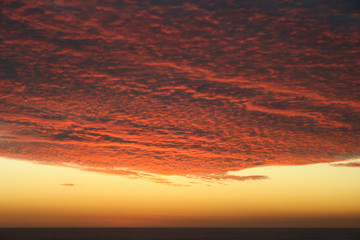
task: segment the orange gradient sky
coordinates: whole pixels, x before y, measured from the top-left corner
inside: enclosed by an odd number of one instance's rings
[[[360,37],[359,5],[356,1],[298,0],[192,0],[186,1],[142,0],[3,0],[1,22],[0,125],[1,213],[0,226],[336,226],[359,226],[359,200],[360,114],[359,55]]]
[[[121,176],[89,172],[67,167],[49,166],[11,159],[1,158],[0,182],[1,186],[0,193],[2,197],[0,201],[0,225],[7,227],[19,226],[24,227],[94,226],[129,227],[143,226],[150,227],[202,227],[206,226],[237,227],[359,227],[360,221],[360,178],[359,169],[355,168],[332,166],[328,164],[320,164],[303,166],[263,167],[249,169],[232,173],[240,176],[258,174],[267,174],[271,179],[241,182],[231,181],[217,183],[201,180],[192,180],[182,177],[168,176],[173,182],[186,185],[191,181],[196,182],[186,186],[173,186],[137,179],[129,179]]]

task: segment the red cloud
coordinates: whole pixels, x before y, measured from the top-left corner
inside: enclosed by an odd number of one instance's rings
[[[358,16],[350,3],[339,4],[322,1],[307,5],[294,5],[285,1],[274,1],[271,6],[250,1],[239,3],[216,1],[211,5],[202,0],[169,5],[151,1],[104,1],[93,3],[78,1],[7,1],[3,3],[2,33],[4,37],[1,54],[4,64],[0,87],[1,130],[0,155],[58,164],[73,164],[91,169],[126,169],[136,172],[199,176],[206,176],[219,180],[233,179],[242,180],[249,178],[222,176],[228,171],[264,165],[303,164],[337,161],[358,156],[360,137],[360,106],[358,78],[360,74],[358,49],[360,36],[359,26],[354,19]],[[128,172],[114,171],[120,174],[129,176]]]

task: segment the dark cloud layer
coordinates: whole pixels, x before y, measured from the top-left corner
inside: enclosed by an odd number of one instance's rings
[[[40,161],[47,163],[70,163],[85,167],[119,168],[150,173],[211,176],[218,180],[226,180],[220,176],[228,171],[264,165],[305,164],[336,161],[359,156],[360,128],[360,53],[360,6],[358,1],[317,0],[229,1],[138,1],[134,0],[114,1],[43,0],[14,1],[6,0],[2,3],[1,31],[2,37],[1,52],[2,72],[0,86],[0,155]]]

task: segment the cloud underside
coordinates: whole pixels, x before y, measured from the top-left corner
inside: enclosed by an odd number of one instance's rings
[[[225,172],[264,165],[296,165],[338,161],[359,156],[360,128],[360,106],[358,78],[360,74],[358,49],[360,36],[359,16],[356,1],[270,1],[231,1],[182,1],[170,3],[166,1],[26,1],[11,1],[5,0],[3,4],[1,58],[3,65],[0,86],[0,155],[31,160],[52,164],[72,164],[87,169],[107,169],[121,175],[132,175],[118,169],[155,174],[195,176],[217,180],[245,180],[266,178],[262,176],[243,177],[229,176]]]

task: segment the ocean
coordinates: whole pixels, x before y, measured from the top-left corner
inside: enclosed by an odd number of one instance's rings
[[[0,228],[0,239],[3,240],[63,240],[67,239],[74,240],[140,240],[360,240],[360,228],[350,228],[346,229],[332,228],[250,228]]]

